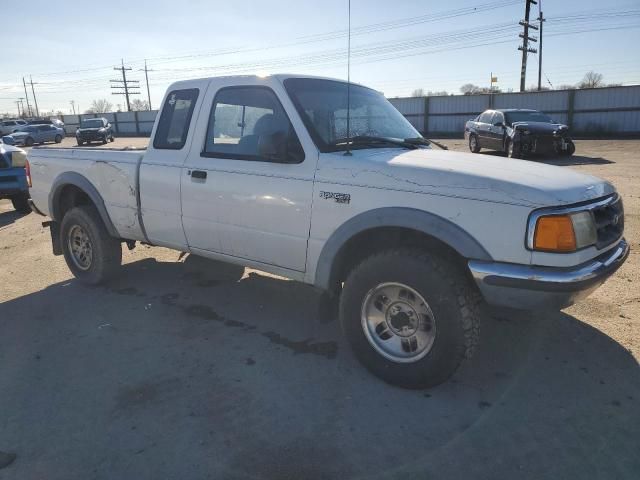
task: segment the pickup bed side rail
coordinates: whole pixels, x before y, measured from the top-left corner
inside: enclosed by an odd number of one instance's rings
[[[493,259],[477,240],[460,227],[448,220],[436,215],[416,209],[401,207],[388,207],[376,209],[361,213],[344,223],[329,237],[320,254],[317,265],[314,284],[323,289],[329,289],[334,279],[334,262],[343,246],[353,237],[359,233],[380,227],[399,227],[418,231],[438,239],[452,248],[465,258],[488,261]]]

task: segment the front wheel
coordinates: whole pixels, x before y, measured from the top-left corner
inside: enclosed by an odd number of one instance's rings
[[[345,283],[340,301],[340,319],[346,337],[361,363],[374,374],[388,383],[408,388],[425,388],[437,385],[447,380],[456,370],[465,357],[470,357],[478,341],[479,325],[479,296],[455,264],[429,252],[409,249],[397,249],[376,254],[366,259],[352,271]]]
[[[74,276],[84,283],[92,285],[101,283],[113,276],[117,271],[121,263],[122,253],[120,241],[109,234],[96,209],[92,206],[74,207],[64,215],[60,230],[62,247],[66,263]]]
[[[476,153],[480,152],[481,148],[477,137],[474,133],[469,136],[469,148],[472,153]]]
[[[32,137],[28,137],[25,141],[25,146],[29,146],[29,147],[34,145],[34,139]]]
[[[521,158],[521,152],[520,145],[512,141],[509,141],[507,147],[507,154],[509,158]]]
[[[570,156],[574,155],[576,149],[575,145],[572,141],[567,143],[567,148],[564,152],[565,155]]]
[[[61,143],[62,139],[62,136],[60,135],[56,135],[54,140],[56,144],[57,143]]]

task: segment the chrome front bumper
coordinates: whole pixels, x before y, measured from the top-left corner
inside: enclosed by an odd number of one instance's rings
[[[616,246],[603,254],[581,265],[567,268],[545,267],[469,260],[469,268],[480,290],[488,304],[521,309],[535,309],[556,310],[572,305],[578,300],[587,296],[598,287],[621,266],[629,255],[629,246],[623,238]]]

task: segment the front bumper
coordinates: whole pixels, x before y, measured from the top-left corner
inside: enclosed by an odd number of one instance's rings
[[[564,308],[587,296],[597,288],[623,264],[629,254],[629,246],[623,238],[616,246],[599,256],[583,264],[568,268],[544,267],[470,260],[469,267],[480,290],[489,305],[531,310],[556,310]]]

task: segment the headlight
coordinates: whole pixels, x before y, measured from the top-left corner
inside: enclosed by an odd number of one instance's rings
[[[595,222],[591,213],[587,211],[580,211],[575,213],[536,216],[534,225],[530,224],[529,228],[534,228],[533,232],[529,232],[529,248],[540,251],[555,252],[571,252],[596,244],[597,236]]]

